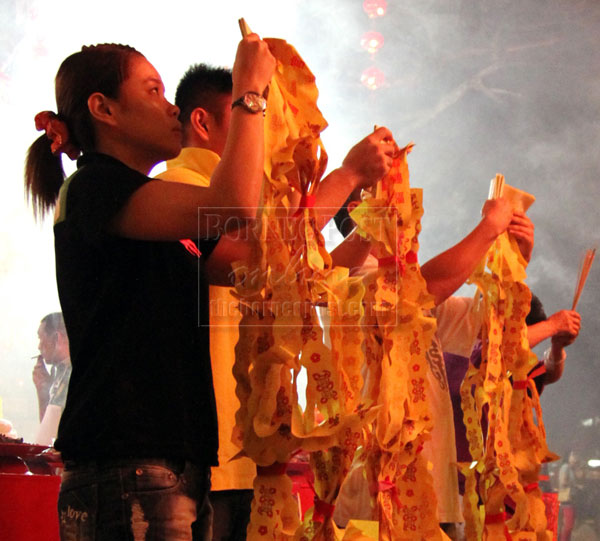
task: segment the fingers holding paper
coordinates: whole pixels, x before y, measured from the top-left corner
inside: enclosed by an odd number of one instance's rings
[[[392,135],[391,131],[384,127],[380,127],[360,141],[350,149],[341,166],[359,178],[357,187],[362,188],[368,188],[374,185],[389,172],[391,167],[393,158],[398,149]]]
[[[510,202],[504,198],[499,198],[495,199],[487,199],[483,207],[482,212],[483,219],[482,222],[488,232],[491,239],[494,240],[497,236],[506,231],[514,215]]]
[[[530,261],[534,244],[534,233],[535,227],[532,221],[525,213],[518,211],[514,211],[513,216],[508,226],[507,231],[514,237],[525,260],[528,262]]]

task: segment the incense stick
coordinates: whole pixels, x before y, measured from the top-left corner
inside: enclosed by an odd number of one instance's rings
[[[250,34],[252,33],[252,32],[247,24],[244,19],[245,18],[240,18],[238,21],[239,26],[242,34],[242,37],[246,37]]]
[[[578,278],[573,301],[572,310],[575,310],[586,282],[587,278],[593,262],[595,256],[596,248],[592,249],[588,249],[582,259]]]
[[[488,199],[497,199],[502,196],[504,181],[504,176],[501,174],[497,174],[495,178],[491,180],[490,184],[490,188],[488,196]]]

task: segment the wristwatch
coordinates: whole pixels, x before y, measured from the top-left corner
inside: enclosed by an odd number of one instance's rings
[[[266,98],[255,92],[250,91],[245,93],[237,99],[232,103],[232,109],[236,107],[236,106],[240,106],[250,113],[256,114],[262,112],[264,117],[266,110],[267,102]]]

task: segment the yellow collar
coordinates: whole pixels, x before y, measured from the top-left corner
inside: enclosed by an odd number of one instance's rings
[[[184,147],[176,158],[166,161],[167,169],[181,167],[191,169],[200,174],[209,178],[220,161],[220,157],[215,153],[207,149],[192,147]]]

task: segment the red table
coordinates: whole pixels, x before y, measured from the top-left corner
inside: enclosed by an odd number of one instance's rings
[[[47,447],[28,444],[10,443],[0,443],[0,530],[3,539],[13,541],[59,541],[57,502],[60,483],[60,471],[62,466],[53,456],[39,455]]]

